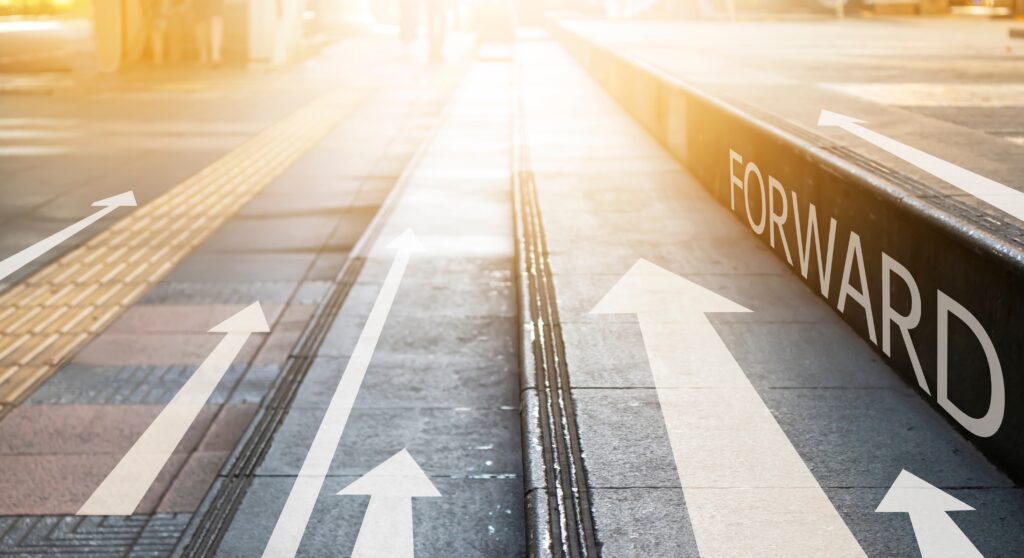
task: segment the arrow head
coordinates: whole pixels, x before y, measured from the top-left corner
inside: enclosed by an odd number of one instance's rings
[[[687,314],[749,312],[750,310],[720,295],[644,259],[639,259],[589,313],[596,314],[605,314],[642,313],[647,314],[671,312],[677,313],[681,310]]]
[[[422,251],[425,249],[414,232],[411,228],[406,230],[388,244],[388,247],[398,251],[417,252]]]
[[[255,302],[229,318],[209,330],[210,333],[258,333],[269,332],[270,330],[259,302]]]
[[[95,207],[136,207],[137,203],[132,190],[123,193],[110,197],[96,201],[91,205]]]
[[[338,492],[337,495],[360,495],[402,497],[440,497],[441,495],[407,450],[403,449],[399,452]]]
[[[821,110],[817,124],[819,126],[835,126],[842,127],[846,125],[867,123],[864,121],[838,113],[833,112],[826,110]]]
[[[973,511],[974,508],[905,470],[902,470],[895,481],[878,506],[875,511],[885,513],[926,513],[960,511]]]

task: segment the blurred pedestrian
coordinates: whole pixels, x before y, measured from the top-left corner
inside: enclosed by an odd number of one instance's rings
[[[194,15],[196,20],[196,38],[198,46],[200,64],[211,63],[218,66],[222,60],[223,24],[224,0],[193,0]]]
[[[419,0],[399,0],[400,16],[400,37],[407,50],[411,47],[416,38],[419,21]]]
[[[153,62],[158,65],[163,63],[167,28],[170,15],[170,0],[140,0],[140,7],[143,23],[143,31],[141,39],[142,47],[139,51],[143,50],[148,41],[150,52]]]
[[[426,0],[427,23],[429,42],[429,52],[431,60],[440,61],[443,56],[443,51],[445,39],[447,19],[449,6],[448,0]]]

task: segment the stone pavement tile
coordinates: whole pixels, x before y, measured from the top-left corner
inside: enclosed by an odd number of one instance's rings
[[[397,293],[390,317],[419,316],[423,318],[435,317],[439,320],[454,320],[464,318],[481,318],[516,317],[518,312],[515,300],[515,285],[510,281],[493,281],[474,273],[460,278],[440,278],[403,281],[403,288]]]
[[[332,285],[331,281],[317,280],[309,280],[301,283],[294,294],[294,298],[290,302],[291,305],[318,305],[326,298],[330,291]]]
[[[15,408],[0,424],[0,455],[115,455],[119,457],[128,451],[164,407],[159,405],[24,405]],[[175,452],[189,452],[196,447],[217,411],[217,405],[207,405],[203,409],[176,449]]]
[[[169,333],[204,333],[246,307],[248,305],[164,305],[152,304],[132,306],[104,331],[105,334],[146,334]],[[283,309],[283,305],[268,305],[262,307],[268,323],[276,328],[276,322]]]
[[[293,165],[284,171],[241,211],[248,211],[250,207],[258,213],[264,210],[274,209],[261,200],[271,201],[289,196],[293,201],[305,203],[316,201],[324,202],[328,206],[339,204],[350,205],[354,194],[364,185],[365,177],[345,177],[334,174],[324,174],[305,170]]]
[[[378,208],[374,206],[356,206],[347,208],[341,215],[326,242],[326,246],[333,250],[339,250],[350,251],[363,234],[369,224],[376,214]]]
[[[413,454],[424,471],[431,475],[466,476],[519,474],[521,470],[519,425],[517,409],[501,409],[410,407],[375,408],[357,407],[352,411],[329,474],[361,474],[387,459],[404,447]],[[293,407],[275,437],[275,442],[256,473],[260,475],[295,475],[300,468],[323,417],[324,410],[320,408],[297,408]]]
[[[254,365],[249,367],[239,384],[233,386],[228,402],[237,404],[252,403],[259,403],[268,392],[280,374],[281,367],[276,365]]]
[[[712,239],[703,238],[691,240],[674,238],[669,244],[662,238],[652,238],[645,241],[634,241],[626,243],[603,242],[597,239],[577,239],[550,249],[549,259],[552,272],[557,275],[569,273],[576,274],[605,273],[613,269],[628,270],[640,257],[655,262],[672,262],[672,272],[686,276],[698,274],[772,274],[789,276],[789,272],[780,263],[769,249],[757,242],[717,242]],[[598,259],[594,254],[602,254]]]
[[[201,250],[205,253],[216,252],[243,252],[266,251],[314,252],[319,250],[339,219],[339,215],[315,215],[311,216],[247,219],[235,218],[227,223],[205,242]]]
[[[469,317],[461,319],[448,319],[430,316],[390,316],[384,327],[373,359],[375,363],[388,363],[397,358],[415,357],[425,364],[441,362],[454,357],[478,358],[477,363],[516,354],[517,320],[509,317]],[[348,357],[365,323],[365,318],[347,315],[343,310],[342,319],[336,320],[329,330],[318,356]],[[349,295],[369,296],[372,289],[354,290]]]
[[[123,517],[113,516],[106,517],[63,515],[19,516],[0,518],[0,548],[5,555],[36,556],[45,555],[44,551],[69,553],[75,550],[84,551],[79,553],[95,556],[129,556],[133,558],[165,556],[171,553],[178,538],[188,524],[191,514],[155,514]]]
[[[633,387],[652,388],[654,384],[649,362],[638,323],[606,322],[570,322],[562,324],[562,334],[571,384],[575,388],[629,388]]]
[[[467,557],[465,558],[525,556],[525,527],[521,515],[515,511],[522,505],[522,484],[519,478],[493,479],[455,479],[435,477],[431,479],[442,496],[438,498],[413,498],[413,512],[415,555],[422,558]],[[362,522],[368,498],[356,496],[337,496],[337,492],[355,480],[356,476],[328,477],[324,485],[299,549],[299,556],[317,555],[327,549],[344,556],[350,553]],[[231,549],[232,556],[259,556],[263,550],[294,481],[292,477],[257,477],[246,495],[238,515],[226,535],[221,548]]]
[[[152,288],[137,304],[250,304],[257,300],[264,306],[286,303],[297,287],[297,281],[276,281],[233,283],[170,282],[164,281]]]
[[[939,487],[1007,487],[1013,484],[980,454],[978,450],[954,431],[952,426],[915,393],[882,389],[766,389],[759,394],[822,487],[889,487],[903,467]]]
[[[277,281],[298,281],[302,279],[316,256],[314,253],[219,253],[213,254],[204,252],[200,249],[181,262],[164,280],[171,282],[223,283]]]
[[[316,309],[314,305],[298,304],[288,306],[278,323],[274,324],[271,332],[261,346],[254,361],[254,365],[283,365],[299,337]]]
[[[91,365],[72,362],[62,367],[31,395],[24,404],[29,405],[61,404],[116,405],[134,404],[139,405],[166,405],[196,371],[198,365],[142,366],[123,366]],[[230,396],[233,402],[240,402],[248,399],[258,401],[268,388],[269,382],[277,373],[276,367],[265,373],[246,372],[246,364],[233,364],[215,389],[208,402],[212,404],[225,403]],[[239,379],[243,377],[243,371],[245,379],[239,385]]]
[[[418,405],[432,407],[456,407],[517,408],[519,404],[519,386],[516,363],[513,359],[494,359],[484,365],[475,360],[454,358],[433,363],[425,363],[415,358],[406,358],[403,362],[371,363],[355,403],[356,407],[413,407]],[[298,391],[295,402],[296,407],[323,408],[329,404],[349,359],[342,357],[317,357]],[[416,381],[409,381],[412,375]]]
[[[710,321],[752,384],[758,389],[781,388],[846,387],[851,388],[882,388],[900,391],[911,391],[910,387],[891,371],[868,343],[856,337],[849,327],[837,319],[830,323],[778,323],[769,328],[758,322],[745,323],[740,321],[720,323],[717,316],[711,316]]]
[[[331,281],[335,279],[343,266],[349,255],[349,251],[338,251],[332,250],[319,253],[312,265],[306,277],[311,281]]]
[[[359,183],[353,180],[341,181],[325,178],[321,176],[309,175],[291,189],[267,190],[260,193],[239,212],[238,216],[246,218],[291,217],[318,215],[341,215],[351,204],[352,200],[359,189]],[[328,183],[323,187],[319,186],[318,182]]]
[[[697,558],[699,554],[686,510],[682,492],[679,488],[599,488],[590,490],[597,539],[603,556],[656,556],[686,558]]]
[[[231,451],[212,452],[208,451],[199,451],[189,455],[187,459],[178,472],[176,477],[167,489],[156,506],[155,511],[160,513],[193,512],[199,506]]]
[[[230,452],[234,447],[251,420],[256,413],[258,408],[256,404],[233,404],[220,405],[220,412],[213,420],[196,449],[200,453]]]
[[[581,445],[588,474],[587,480],[591,488],[676,487],[680,485],[656,392],[651,389],[574,389],[573,393]]]
[[[1024,526],[1020,519],[1024,514],[1024,491],[1018,488],[958,489],[945,489],[948,494],[974,507],[974,511],[953,512],[948,514],[984,556],[1008,556],[1007,549],[1024,549]],[[826,492],[868,556],[918,556],[918,548],[909,516],[901,513],[875,513],[875,509],[884,496],[887,488],[827,488]]]
[[[102,334],[91,342],[74,357],[72,363],[114,366],[139,365],[200,364],[223,338],[223,334],[211,333],[170,333],[136,334],[108,333]],[[266,334],[259,333],[251,336],[234,361],[247,362],[251,360]]]
[[[95,453],[78,453],[66,455],[0,455],[0,468],[5,472],[0,477],[0,491],[4,496],[0,501],[0,515],[74,514],[102,482],[121,458],[121,454]],[[160,495],[165,491],[178,471],[185,462],[187,454],[177,453],[171,455],[165,467],[157,477],[136,510],[137,513],[151,513],[155,508]]]
[[[835,323],[835,313],[828,305],[816,301],[813,293],[793,277],[784,274],[756,275],[717,275],[687,274],[686,278],[733,301],[750,309],[751,313],[721,313],[714,317],[716,324],[734,322],[753,323],[797,322],[802,323]],[[589,275],[564,273],[556,275],[558,308],[562,322],[631,323],[637,321],[634,314],[588,315],[590,311],[630,267],[626,266],[620,270],[609,268],[606,273]],[[667,263],[651,260],[656,264],[661,265]]]

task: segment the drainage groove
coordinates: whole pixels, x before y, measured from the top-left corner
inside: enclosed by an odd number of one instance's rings
[[[329,329],[361,272],[369,252],[416,167],[431,144],[448,112],[444,109],[430,135],[422,142],[346,260],[336,279],[332,283],[329,294],[319,306],[294,347],[269,395],[264,399],[256,419],[251,423],[244,436],[244,442],[237,447],[215,484],[193,517],[176,550],[175,556],[201,557],[214,555],[232,523],[253,480],[257,469],[269,451],[274,436],[286,417],[297,392],[312,365]]]
[[[524,455],[528,477],[543,482],[543,495],[536,489],[528,495],[529,551],[532,556],[587,557],[599,555],[594,531],[589,490],[580,445],[558,310],[534,176],[529,169],[528,148],[523,144],[525,124],[522,113],[522,99],[517,82],[517,97],[513,120],[513,197],[517,240],[516,251],[519,297],[521,367],[524,375],[533,374],[524,382],[534,385],[537,397],[536,408],[524,400],[523,419]],[[543,459],[537,460],[531,455],[539,449]],[[524,389],[524,399],[531,390]]]

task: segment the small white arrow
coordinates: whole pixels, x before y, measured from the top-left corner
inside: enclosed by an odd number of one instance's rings
[[[424,250],[412,229],[407,229],[387,246],[396,251],[393,261],[324,416],[263,554],[264,558],[285,558],[295,556],[339,443],[359,390],[376,347],[412,253]]]
[[[405,448],[337,493],[339,495],[370,495],[370,500],[352,552],[352,558],[411,558],[414,553],[413,521],[411,500],[415,497],[441,497],[440,493],[408,452]]]
[[[13,255],[0,262],[0,280],[4,279],[35,259],[67,240],[71,237],[120,207],[133,207],[137,205],[132,190],[121,194],[94,202],[91,206],[103,208],[89,216]]]
[[[922,558],[981,558],[982,555],[947,513],[954,511],[973,511],[974,508],[903,469],[878,506],[875,511],[885,513],[905,513],[909,515]]]
[[[1024,222],[1024,193],[975,173],[944,160],[861,126],[867,122],[826,110],[821,110],[817,125],[838,127],[876,146],[934,176]]]
[[[78,511],[76,515],[131,515],[181,440],[252,333],[270,331],[259,302],[249,306],[208,331],[225,334],[223,338],[132,447]]]
[[[861,557],[865,554],[705,314],[723,312],[750,312],[742,306],[642,258],[614,285],[591,313],[636,313],[700,556],[728,558],[751,555]]]

